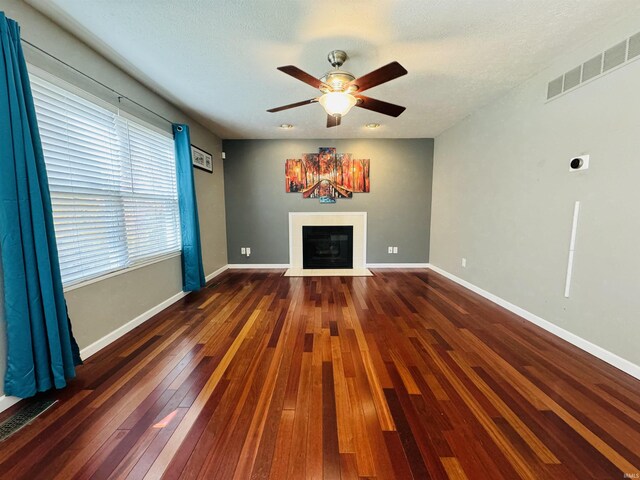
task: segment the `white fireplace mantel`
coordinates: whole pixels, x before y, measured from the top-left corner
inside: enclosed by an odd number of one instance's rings
[[[289,251],[290,275],[303,274],[303,243],[302,226],[326,226],[330,225],[343,226],[353,226],[353,269],[342,269],[338,272],[347,275],[372,275],[366,268],[367,219],[367,212],[289,212]],[[324,272],[317,270],[305,271],[310,274],[337,274],[333,272]]]

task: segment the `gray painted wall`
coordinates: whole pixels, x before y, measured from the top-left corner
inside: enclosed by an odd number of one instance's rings
[[[13,0],[1,0],[0,7],[7,15],[20,23],[22,37],[39,46],[61,59],[162,115],[177,122],[189,123],[191,129],[192,143],[213,154],[215,169],[213,175],[196,169],[195,174],[205,273],[208,274],[227,264],[225,223],[223,163],[221,159],[222,143],[219,138],[148,88],[141,84],[73,36],[21,1]],[[89,345],[153,307],[181,291],[180,258],[175,257],[163,261],[66,292],[66,296],[75,334],[81,349]],[[25,45],[25,53],[28,62],[111,103],[118,104],[114,95]],[[170,133],[170,125],[156,117],[124,101],[119,108]],[[4,319],[0,317],[0,379],[4,374],[5,341]]]
[[[640,272],[638,241],[640,234],[640,187],[640,60],[627,65],[546,103],[546,83],[640,30],[640,18],[631,18],[588,42],[500,100],[484,108],[436,138],[430,262],[435,265],[480,287],[636,364],[640,364]],[[575,200],[581,201],[571,296],[565,299],[564,291],[573,209]],[[569,173],[568,163],[571,157],[583,153],[591,154],[591,167],[585,172]],[[461,268],[461,257],[467,258],[467,268]]]
[[[367,262],[372,263],[428,263],[433,147],[433,139],[391,140],[387,139],[353,140],[234,140],[222,142],[225,153],[225,185],[227,212],[227,240],[229,264],[285,264],[289,262],[288,237],[288,211],[368,211],[368,234]],[[302,153],[317,152],[318,147],[336,147],[338,152],[351,152],[358,158],[370,158],[371,193],[355,193],[353,199],[338,199],[336,204],[320,204],[318,199],[303,199],[300,193],[285,193],[284,166],[286,159],[299,158]],[[240,254],[240,247],[251,247],[252,255],[248,258]],[[387,246],[399,246],[398,254],[387,254]]]

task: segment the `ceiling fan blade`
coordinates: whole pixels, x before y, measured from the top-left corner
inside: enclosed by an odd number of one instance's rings
[[[288,109],[306,105],[317,102],[319,100],[316,98],[312,98],[314,99],[310,99],[303,101],[294,103],[278,107],[270,109],[266,111],[272,113],[277,112]]]
[[[379,100],[361,95],[354,95],[358,100],[355,106],[380,113],[391,116],[397,117],[405,111],[406,107],[401,106]]]
[[[367,74],[350,82],[347,86],[357,86],[358,88],[356,92],[360,92],[384,83],[404,75],[408,73],[406,69],[396,61],[394,61]]]
[[[339,116],[327,115],[327,128],[335,127],[336,126],[340,125],[341,121],[341,116]]]
[[[330,87],[316,78],[305,72],[297,67],[290,65],[279,67],[277,69],[317,89],[325,88],[326,89],[330,89]]]

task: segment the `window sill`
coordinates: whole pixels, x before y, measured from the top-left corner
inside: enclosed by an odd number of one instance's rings
[[[181,255],[181,251],[173,252],[161,256],[155,257],[145,262],[137,264],[131,267],[114,271],[95,277],[85,280],[80,281],[64,287],[63,289],[65,293],[71,291],[105,280],[109,278],[117,276],[151,265],[162,262],[164,261]]]

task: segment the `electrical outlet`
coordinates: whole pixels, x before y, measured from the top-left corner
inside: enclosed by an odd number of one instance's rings
[[[466,258],[463,257],[461,260],[461,266],[464,268],[466,268]]]
[[[244,255],[246,254],[246,249],[245,247],[241,247],[241,254]]]
[[[388,246],[388,253],[391,254],[393,253],[393,248],[392,246]]]
[[[251,253],[251,249],[250,247],[246,247],[246,256],[249,257]]]
[[[397,254],[398,252],[398,248],[399,247],[395,246],[393,248],[393,254]]]

